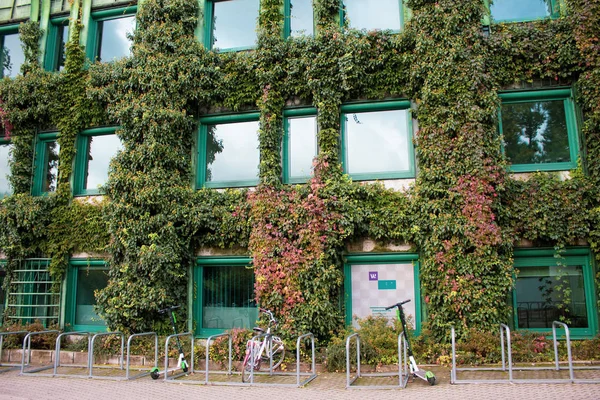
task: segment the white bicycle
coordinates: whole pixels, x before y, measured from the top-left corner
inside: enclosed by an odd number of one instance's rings
[[[277,322],[271,311],[262,308],[259,310],[269,316],[269,322],[266,331],[258,326],[252,329],[259,334],[247,342],[245,355],[242,368],[242,382],[248,382],[253,371],[259,371],[261,367],[261,363],[266,363],[271,372],[280,366],[284,359],[285,349],[283,341],[277,336],[271,334],[271,328],[277,326]]]

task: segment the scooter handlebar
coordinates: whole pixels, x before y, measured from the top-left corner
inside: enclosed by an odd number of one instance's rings
[[[385,308],[385,310],[387,310],[391,309],[395,307],[399,307],[406,303],[410,302],[411,301],[409,298],[408,300],[402,301],[400,302]]]
[[[164,314],[181,307],[180,305],[175,305],[177,306],[170,306],[164,309],[159,310],[157,311],[161,314]]]

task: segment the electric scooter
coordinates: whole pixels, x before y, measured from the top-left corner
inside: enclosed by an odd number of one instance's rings
[[[177,369],[181,368],[184,373],[188,373],[188,366],[179,337],[180,336],[176,336],[176,343],[178,348],[179,354],[177,366]],[[181,307],[179,305],[175,306],[171,306],[164,309],[157,311],[161,314],[169,313],[171,323],[174,334],[177,335],[176,318],[174,310]],[[167,373],[167,370],[161,372],[157,366],[150,371],[151,378],[157,380],[162,373]]]
[[[409,358],[409,364],[410,372],[414,377],[418,377],[423,380],[427,381],[431,386],[435,385],[436,381],[435,375],[430,371],[426,371],[418,368],[417,364],[413,355],[412,350],[409,339],[407,333],[407,328],[406,321],[402,305],[406,303],[410,302],[410,299],[395,304],[384,309],[389,310],[397,306],[396,314],[402,325],[403,330],[403,334],[407,344],[407,351]]]

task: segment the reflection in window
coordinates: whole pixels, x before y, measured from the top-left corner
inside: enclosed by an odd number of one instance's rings
[[[305,181],[310,177],[311,173],[313,160],[317,153],[317,124],[315,116],[286,118],[287,150],[287,167],[286,182],[296,182]]]
[[[102,20],[98,21],[97,33],[98,47],[98,52],[97,56],[100,61],[108,62],[131,55],[131,40],[127,37],[135,30],[135,15],[125,17]]]
[[[535,328],[552,328],[552,321],[563,321],[573,328],[588,328],[588,320],[584,284],[583,267],[576,265],[554,265],[556,266],[520,267],[515,286],[518,322],[518,328],[524,329]]]
[[[548,17],[548,16],[552,15],[552,0],[494,0],[490,8],[491,14],[494,20],[499,21],[524,20],[530,20]]]
[[[384,30],[401,31],[401,4],[402,0],[380,0],[376,1],[370,0],[344,0],[345,12],[350,27],[355,29],[376,30]]]
[[[8,178],[10,171],[9,158],[12,145],[8,144],[0,144],[0,198],[6,197],[12,193],[12,189]]]
[[[258,133],[259,125],[258,121],[227,123],[208,126],[206,150],[206,182],[216,182],[224,185],[244,183],[253,184],[258,182],[259,153],[258,144]]]
[[[4,288],[4,280],[6,273],[4,269],[3,265],[0,265],[0,326],[3,320],[5,304],[6,300],[6,294]]]
[[[2,77],[14,77],[20,73],[21,65],[24,63],[25,59],[18,32],[11,34],[6,34],[1,36],[2,44],[2,52],[1,56],[2,60]]]
[[[254,270],[241,266],[216,266],[203,268],[202,309],[202,328],[209,329],[251,328],[258,318],[258,310],[254,298]]]
[[[108,176],[109,165],[110,161],[122,147],[121,142],[117,135],[111,135],[87,136],[87,166],[82,189],[97,189],[106,183]]]
[[[310,36],[314,34],[313,11],[312,0],[289,0],[290,6],[289,17],[290,31],[289,36],[296,37],[304,35]]]
[[[257,36],[256,31],[257,20],[259,12],[259,0],[229,0],[225,1],[212,1],[212,22],[211,20],[212,32],[210,33],[211,41],[211,48],[228,49],[247,49],[255,46]]]
[[[77,274],[76,303],[75,320],[75,324],[82,325],[105,325],[105,323],[98,315],[94,309],[96,304],[95,291],[106,288],[108,281],[108,276],[105,269],[95,269],[79,268]]]
[[[350,174],[368,174],[375,178],[380,174],[399,173],[410,173],[412,169],[411,135],[409,133],[409,115],[408,110],[391,110],[389,111],[381,111],[350,113],[344,114],[345,165],[345,171]]]
[[[53,192],[57,190],[58,172],[58,167],[60,147],[57,141],[53,140],[44,142],[44,148],[43,177],[42,192]]]
[[[57,71],[63,71],[66,59],[66,45],[68,41],[69,35],[69,30],[68,19],[65,22],[55,25],[56,29],[56,47],[54,51],[55,56],[54,63],[52,70]]]
[[[538,101],[503,104],[501,114],[505,151],[508,160],[513,164],[532,164],[566,162],[570,161],[569,137],[567,127],[564,101],[560,100],[552,101]]]

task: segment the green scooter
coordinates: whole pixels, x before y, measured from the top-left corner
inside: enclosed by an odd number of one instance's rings
[[[181,368],[184,373],[188,373],[188,364],[185,357],[181,343],[178,336],[176,336],[176,343],[178,348],[179,354],[177,366],[177,369]],[[181,307],[179,305],[175,306],[171,306],[164,309],[157,311],[161,314],[169,313],[171,323],[174,334],[176,335],[178,334],[176,324],[176,316],[174,310]],[[155,380],[159,378],[162,373],[166,373],[169,371],[160,371],[158,367],[154,367],[150,372],[150,376]]]

